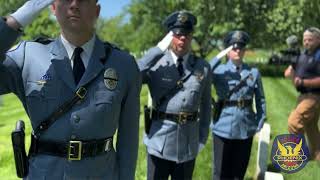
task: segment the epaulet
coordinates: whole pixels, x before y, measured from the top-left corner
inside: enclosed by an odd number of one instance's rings
[[[106,61],[109,57],[111,55],[112,49],[116,49],[120,50],[120,48],[119,48],[113,44],[112,44],[108,42],[104,42],[104,45],[106,57],[102,59],[101,60],[101,61],[104,65]]]
[[[37,37],[35,40],[32,41],[36,42],[46,45],[52,42],[54,39],[48,37],[42,36]]]
[[[104,42],[104,45],[107,47],[109,47],[114,49],[121,50],[119,47],[114,44],[108,42]]]

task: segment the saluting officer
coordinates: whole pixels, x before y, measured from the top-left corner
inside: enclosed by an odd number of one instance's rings
[[[0,58],[1,62],[0,93],[4,94],[12,92],[16,94],[22,102],[25,109],[31,121],[33,131],[29,163],[29,173],[25,179],[129,179],[134,179],[138,147],[139,113],[139,95],[141,87],[140,73],[133,57],[122,51],[102,42],[95,34],[94,26],[100,11],[100,6],[96,0],[30,0],[15,12],[9,16],[0,19]],[[22,33],[21,29],[25,28],[49,4],[60,26],[61,35],[52,41],[23,41],[13,50],[7,51]],[[113,136],[117,130],[117,140],[115,150],[113,146]],[[73,98],[77,103],[71,102],[57,111],[60,106]],[[48,121],[44,122],[52,112],[56,112]]]
[[[212,70],[212,81],[216,90],[218,98],[218,102],[222,103],[222,108],[221,113],[218,119],[212,123],[213,142],[214,168],[213,179],[243,179],[246,171],[250,156],[252,141],[254,134],[262,128],[266,115],[266,107],[264,93],[261,80],[261,76],[258,69],[250,67],[247,64],[243,63],[243,59],[249,39],[249,35],[243,31],[236,30],[228,33],[224,40],[225,47],[233,47],[227,54],[227,64],[216,64],[221,62],[215,58],[210,63]],[[253,111],[253,100],[255,100],[255,106],[256,112]]]
[[[305,30],[303,34],[303,45],[305,49],[301,54],[298,59],[296,63],[291,65],[286,69],[285,73],[285,77],[292,79],[294,85],[300,94],[298,98],[297,105],[290,115],[288,119],[288,129],[290,133],[297,134],[306,134],[308,139],[308,146],[310,149],[311,159],[320,161],[320,142],[319,144],[320,134],[318,124],[319,120],[320,108],[320,31],[317,27],[312,27]]]
[[[153,103],[151,119],[152,123],[148,134],[145,136],[144,141],[147,147],[148,157],[148,179],[168,179],[170,174],[172,179],[191,179],[195,163],[196,156],[207,140],[210,118],[210,107],[211,101],[210,97],[211,89],[210,84],[211,80],[209,75],[210,67],[206,61],[193,55],[191,51],[191,44],[194,27],[196,24],[196,17],[189,12],[185,11],[177,11],[168,16],[164,22],[164,24],[169,32],[163,40],[155,47],[151,48],[143,58],[138,63],[141,72],[143,77],[143,83],[147,83],[150,91]]]

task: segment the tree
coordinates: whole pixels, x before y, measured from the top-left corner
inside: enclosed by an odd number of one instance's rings
[[[318,17],[320,13],[320,6],[317,0],[272,0],[268,1],[262,0],[170,0],[160,0],[156,1],[144,0],[133,0],[122,15],[110,20],[106,20],[105,25],[110,26],[104,32],[108,38],[117,42],[120,46],[125,48],[136,54],[138,54],[153,46],[165,36],[166,30],[162,25],[163,20],[170,14],[175,11],[184,9],[190,11],[197,16],[198,22],[194,34],[194,49],[197,54],[202,57],[206,57],[213,49],[218,47],[220,42],[228,31],[239,29],[248,32],[251,37],[250,47],[270,49],[278,48],[283,46],[286,38],[290,35],[294,34],[300,36],[306,27],[313,26],[318,26],[319,22],[313,17]]]
[[[3,16],[4,16],[13,12],[19,7],[23,5],[25,1],[21,0],[0,0],[0,15]]]
[[[45,10],[31,23],[33,24],[28,25],[24,31],[24,35],[22,38],[25,40],[32,40],[40,36],[47,37],[56,37],[59,32],[59,28],[57,23],[55,19],[52,16],[49,10],[47,10],[49,9]]]
[[[272,45],[276,47],[280,44],[285,44],[285,39],[289,36],[294,34],[298,36],[302,33],[304,29],[303,16],[304,12],[300,10],[302,10],[305,5],[305,0],[278,0],[276,4],[272,7],[272,11],[269,11],[266,17],[267,21],[267,26],[265,31],[265,35],[261,37],[271,42],[267,42],[266,45]]]

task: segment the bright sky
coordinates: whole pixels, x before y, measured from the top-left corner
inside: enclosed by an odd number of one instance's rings
[[[101,12],[100,16],[104,18],[109,18],[118,15],[126,5],[130,4],[131,0],[99,0],[99,2],[101,6]]]

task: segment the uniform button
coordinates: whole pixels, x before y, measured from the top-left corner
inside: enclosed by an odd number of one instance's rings
[[[76,135],[71,135],[71,139],[74,140],[76,139]]]
[[[73,115],[73,118],[75,123],[79,123],[80,121],[80,117],[77,115]]]

